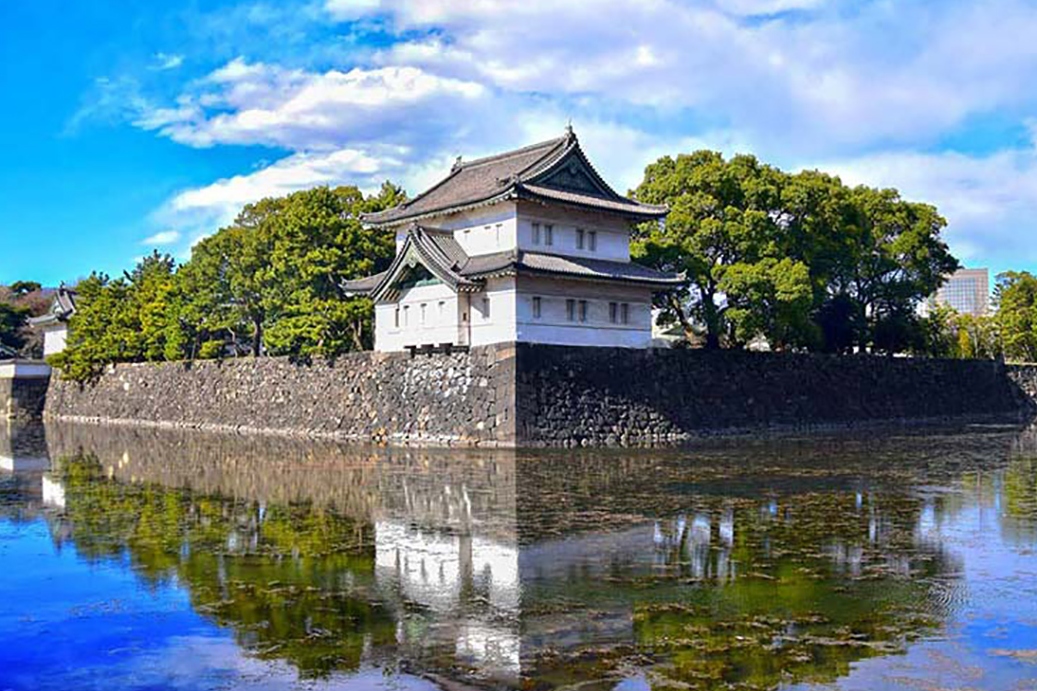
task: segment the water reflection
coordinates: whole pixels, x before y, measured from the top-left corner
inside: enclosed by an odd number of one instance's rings
[[[51,467],[1,477],[4,515],[42,516],[54,545],[92,563],[125,564],[146,587],[174,586],[187,594],[192,611],[233,634],[236,645],[253,658],[292,665],[300,677],[320,680],[375,668],[413,672],[474,685],[552,687],[599,680],[587,688],[610,688],[622,679],[659,688],[778,688],[792,684],[837,682],[861,660],[903,652],[916,640],[945,638],[971,595],[964,550],[946,536],[969,521],[987,519],[1007,543],[1032,548],[1037,541],[1037,459],[1033,437],[996,429],[890,439],[721,443],[692,451],[592,453],[357,449],[333,444],[136,429],[61,425],[45,430]],[[0,454],[31,458],[25,431],[15,453],[12,433]]]

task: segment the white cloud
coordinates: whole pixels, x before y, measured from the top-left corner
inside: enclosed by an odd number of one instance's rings
[[[479,0],[463,3],[440,0],[381,2],[378,11],[389,14],[397,31],[418,33],[375,56],[380,65],[405,64],[515,92],[599,99],[677,113],[688,109],[746,133],[759,146],[773,151],[807,149],[818,154],[868,146],[878,141],[909,143],[932,140],[976,116],[1037,106],[1037,8],[1021,0],[922,2],[866,2],[855,6],[819,0],[719,0],[691,3],[674,0],[647,0],[635,4],[614,0]],[[342,13],[343,2],[328,0],[331,13]],[[787,16],[790,9],[808,10]]]
[[[1024,0],[871,1],[852,4],[827,0],[568,0],[325,0],[323,17],[341,20],[352,48],[315,70],[238,57],[184,88],[179,97],[157,105],[141,98],[120,101],[138,126],[195,147],[235,144],[274,146],[294,153],[269,167],[182,192],[164,206],[158,218],[190,240],[226,222],[248,201],[317,184],[351,182],[370,187],[385,177],[404,182],[413,194],[441,178],[456,154],[473,157],[557,135],[570,115],[594,162],[620,192],[637,184],[645,165],[660,155],[707,146],[728,152],[750,151],[771,162],[818,161],[851,180],[899,187],[908,197],[935,202],[952,223],[946,235],[963,258],[999,256],[1037,262],[1037,246],[1021,230],[1037,210],[1037,157],[1030,149],[973,156],[950,153],[917,154],[990,115],[1019,123],[1037,110],[1037,8]],[[392,42],[382,49],[365,48],[364,33],[373,27]]]
[[[415,67],[389,67],[316,73],[248,62],[239,58],[216,70],[198,84],[196,90],[181,96],[174,107],[149,108],[141,112],[134,123],[143,128],[156,130],[178,142],[203,147],[218,144],[261,144],[299,150],[332,150],[344,144],[384,138],[395,130],[398,134],[426,127],[451,110],[464,111],[464,103],[480,99],[486,89],[477,83],[431,74]]]
[[[154,55],[155,60],[154,69],[163,70],[169,70],[178,68],[182,65],[184,58],[182,55],[159,52]]]
[[[342,149],[337,151],[294,154],[253,172],[219,180],[211,184],[181,191],[154,214],[153,222],[179,229],[181,235],[191,244],[232,221],[245,204],[267,197],[282,196],[295,191],[321,185],[355,184],[367,191],[374,191],[382,181],[399,173],[401,164],[396,156],[405,152],[399,150],[383,149],[376,154],[354,149]]]
[[[952,152],[937,153],[893,152],[840,161],[828,161],[817,167],[840,174],[845,183],[898,188],[906,198],[934,204],[949,221],[945,236],[954,252],[966,263],[988,262],[1000,266],[1037,265],[1037,247],[1033,234],[1034,220],[1037,216],[1037,148],[1003,150],[986,156],[970,156]]]
[[[148,246],[156,246],[169,245],[177,242],[180,238],[180,232],[176,230],[167,230],[158,232],[143,240],[140,244]]]

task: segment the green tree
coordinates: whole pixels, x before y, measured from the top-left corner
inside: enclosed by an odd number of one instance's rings
[[[1005,358],[1017,361],[1037,362],[1037,278],[1028,272],[1017,272],[1011,271],[997,275],[994,299],[997,309],[995,320],[1000,336],[1001,344]]]
[[[19,351],[25,346],[25,338],[23,332],[23,328],[29,315],[28,310],[24,308],[0,301],[0,345],[11,351]]]
[[[633,256],[643,263],[664,270],[682,272],[689,278],[689,290],[660,296],[660,304],[669,319],[677,319],[690,337],[694,321],[706,325],[706,348],[719,348],[723,339],[744,342],[760,331],[778,344],[793,340],[789,322],[803,321],[805,304],[801,297],[809,288],[805,268],[783,256],[780,240],[782,229],[777,222],[784,174],[750,156],[737,156],[728,161],[718,152],[700,151],[691,154],[662,158],[647,167],[644,180],[635,192],[637,198],[648,203],[666,204],[671,208],[665,224],[645,224],[638,229],[632,247]]]
[[[171,257],[156,252],[141,260],[131,272],[126,272],[122,278],[111,280],[107,275],[95,273],[77,285],[77,309],[70,319],[65,351],[52,355],[49,362],[61,371],[64,378],[83,381],[99,376],[105,366],[114,363],[165,359],[165,343],[169,333],[169,324],[175,317],[170,299],[175,287],[175,264]]]
[[[636,260],[659,269],[686,273],[690,289],[659,297],[664,319],[679,320],[689,336],[696,321],[706,327],[706,347],[717,348],[724,342],[737,346],[758,335],[765,336],[773,346],[844,352],[854,347],[895,352],[921,344],[924,331],[915,314],[915,305],[937,289],[946,276],[959,266],[939,235],[946,223],[933,206],[904,201],[895,190],[880,190],[864,187],[848,188],[837,178],[814,170],[789,175],[745,155],[726,160],[717,152],[701,151],[690,154],[662,158],[647,167],[644,180],[634,193],[639,200],[670,205],[665,225],[643,224],[635,234],[632,253]]]

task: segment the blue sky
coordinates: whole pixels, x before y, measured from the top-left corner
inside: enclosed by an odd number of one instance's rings
[[[49,284],[73,280],[95,269],[117,274],[155,247],[186,259],[192,243],[226,223],[248,201],[319,184],[353,183],[369,189],[390,178],[415,193],[442,176],[458,153],[469,158],[558,135],[570,118],[594,162],[620,190],[636,185],[645,165],[659,156],[708,146],[729,153],[746,151],[791,170],[814,166],[839,174],[848,182],[898,187],[906,197],[936,204],[949,220],[946,238],[965,264],[1001,269],[1037,269],[1037,39],[1037,3],[1018,0],[695,0],[468,0],[330,0],[206,2],[0,0],[0,282],[29,278]]]

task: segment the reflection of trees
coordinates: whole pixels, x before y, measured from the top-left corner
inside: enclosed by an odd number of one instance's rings
[[[681,452],[485,452],[351,448],[333,444],[132,429],[56,428],[47,432],[51,448],[80,459],[63,465],[69,479],[67,520],[78,550],[98,558],[127,555],[142,575],[155,582],[173,576],[187,586],[195,608],[234,630],[240,641],[261,656],[286,658],[310,674],[358,665],[365,634],[378,654],[393,652],[420,666],[454,675],[539,682],[547,687],[644,667],[661,686],[776,688],[782,681],[833,681],[856,659],[903,649],[906,641],[934,630],[949,613],[960,565],[923,526],[949,517],[973,496],[961,491],[963,479],[1013,473],[1005,433],[840,442],[722,443]],[[1033,473],[1019,469],[1018,506],[1033,502]],[[89,450],[98,463],[84,463],[80,450]]]
[[[267,506],[244,500],[227,500],[148,483],[128,485],[108,478],[94,456],[77,456],[62,460],[62,475],[67,499],[62,522],[78,553],[90,559],[128,558],[139,575],[155,584],[174,577],[188,589],[194,608],[222,625],[232,627],[239,642],[261,657],[284,658],[296,665],[304,676],[322,675],[333,669],[356,669],[366,645],[382,645],[393,642],[395,626],[391,615],[368,596],[373,572],[373,541],[371,526],[304,503]]]

